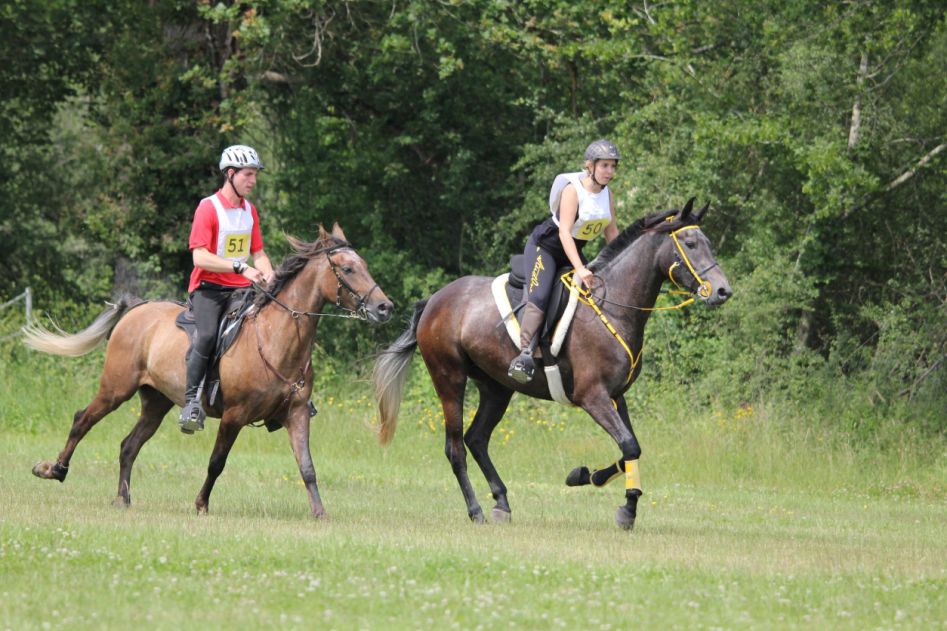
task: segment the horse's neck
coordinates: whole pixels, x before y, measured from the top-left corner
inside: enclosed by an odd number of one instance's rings
[[[639,309],[617,307],[609,309],[617,319],[623,323],[626,329],[635,329],[640,336],[650,313],[649,309],[654,307],[665,277],[658,267],[656,260],[658,250],[665,235],[654,233],[646,233],[633,242],[627,249],[614,259],[602,273],[608,292],[607,299],[612,302],[639,307]]]
[[[303,357],[311,353],[319,318],[306,315],[293,316],[292,310],[301,314],[305,312],[320,313],[326,301],[319,290],[319,278],[323,265],[318,262],[311,262],[286,284],[275,298],[287,308],[272,300],[263,307],[257,317],[259,323],[267,332],[267,345],[280,350],[281,362],[295,364]]]

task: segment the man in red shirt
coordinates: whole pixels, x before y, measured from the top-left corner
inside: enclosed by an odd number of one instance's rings
[[[273,266],[264,251],[257,210],[246,198],[255,186],[258,172],[264,169],[255,150],[249,146],[233,145],[222,152],[219,167],[225,178],[223,185],[215,194],[202,200],[195,211],[189,242],[194,264],[188,288],[190,301],[196,324],[196,332],[187,359],[187,379],[184,404],[179,421],[182,432],[189,434],[203,429],[203,421],[206,415],[202,405],[202,385],[208,362],[213,353],[219,321],[233,291],[256,282],[267,282],[273,279]],[[246,263],[252,256],[253,267]]]

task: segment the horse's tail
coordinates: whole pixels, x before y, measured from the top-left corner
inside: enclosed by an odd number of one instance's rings
[[[122,296],[115,305],[111,305],[96,318],[89,327],[75,334],[61,334],[50,331],[38,323],[30,323],[23,327],[24,343],[31,348],[50,354],[75,357],[83,355],[94,349],[101,341],[107,337],[120,319],[129,309],[142,303],[141,299],[129,296]]]
[[[380,424],[377,430],[379,440],[382,445],[388,444],[393,438],[397,425],[398,416],[409,365],[413,357],[414,350],[417,346],[416,333],[419,319],[427,303],[427,299],[416,303],[409,326],[391,346],[377,357],[373,370],[374,394],[379,413]]]

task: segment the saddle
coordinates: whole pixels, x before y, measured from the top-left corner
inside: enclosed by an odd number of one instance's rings
[[[552,398],[560,403],[571,405],[571,395],[572,383],[564,384],[558,366],[558,355],[572,321],[577,304],[577,297],[562,283],[557,283],[552,290],[543,326],[540,331],[538,343],[541,353],[541,364],[545,373]],[[516,314],[525,304],[524,298],[525,290],[524,256],[520,254],[510,258],[510,272],[495,278],[492,285],[494,299],[501,316],[501,324],[505,325],[514,346],[519,347],[520,335]],[[569,271],[572,267],[566,266],[557,270],[557,278]]]
[[[232,291],[228,304],[220,321],[217,334],[214,354],[208,362],[204,388],[208,408],[218,414],[222,413],[222,406],[216,400],[220,385],[219,364],[220,360],[236,339],[240,331],[245,318],[254,311],[252,288],[243,288]],[[191,306],[188,301],[185,310],[175,318],[175,324],[187,333],[190,341],[196,333],[196,324]],[[191,349],[189,345],[186,358],[190,355]]]

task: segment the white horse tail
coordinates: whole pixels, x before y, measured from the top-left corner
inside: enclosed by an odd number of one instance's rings
[[[419,319],[428,300],[423,300],[416,303],[413,315],[409,326],[389,348],[379,354],[374,365],[372,377],[376,403],[378,408],[380,423],[376,430],[380,442],[383,446],[391,441],[395,433],[404,387],[413,353],[417,345],[416,333]]]
[[[88,353],[107,337],[120,319],[128,310],[145,301],[131,296],[122,296],[115,305],[111,305],[96,318],[88,328],[74,334],[52,332],[36,322],[30,323],[23,327],[24,343],[31,348],[46,353],[63,356],[77,357]]]

